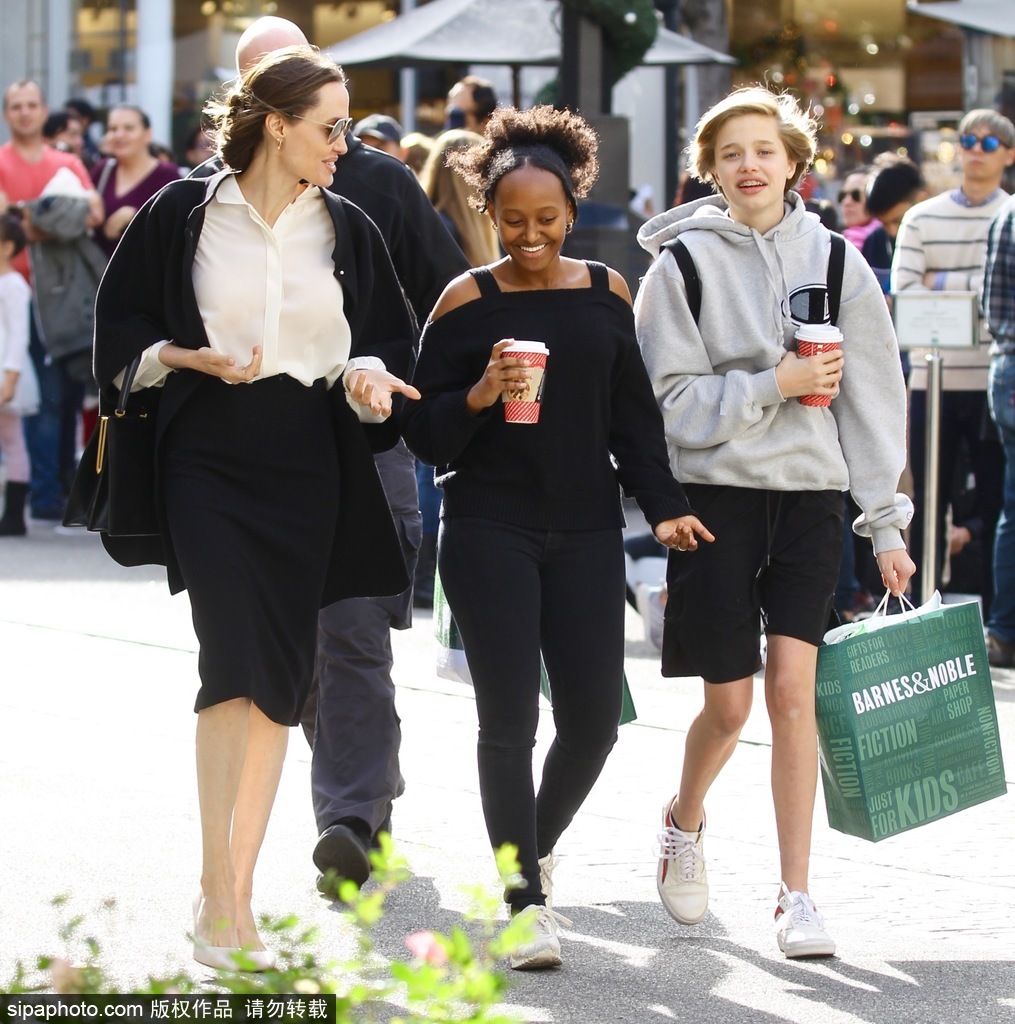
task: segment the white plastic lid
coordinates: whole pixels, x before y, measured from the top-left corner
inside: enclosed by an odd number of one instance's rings
[[[841,342],[843,337],[840,331],[836,326],[829,324],[803,324],[798,327],[795,333],[796,339],[820,343]]]
[[[510,344],[503,350],[505,352],[518,351],[544,353],[548,353],[548,347],[543,343],[539,341],[508,339],[503,340],[510,340]]]

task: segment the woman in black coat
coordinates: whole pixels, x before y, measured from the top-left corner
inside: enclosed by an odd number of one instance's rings
[[[112,555],[122,562],[165,561],[172,590],[188,589],[200,646],[197,751],[203,854],[201,888],[194,906],[194,957],[206,966],[265,970],[275,961],[258,936],[251,904],[253,871],[280,776],[289,727],[296,724],[312,678],[318,607],[343,597],[394,594],[408,585],[400,549],[370,453],[392,445],[398,436],[388,419],[394,394],[417,395],[402,379],[411,360],[412,324],[377,228],[355,207],[327,192],[350,123],[348,94],[342,69],[307,47],[274,52],[246,72],[224,103],[211,109],[226,170],[209,179],[172,182],[143,207],[127,230],[103,277],[97,298],[95,368],[100,387],[117,386],[128,363],[142,356],[134,388],[159,387],[157,474],[162,535],[148,540],[105,538]]]

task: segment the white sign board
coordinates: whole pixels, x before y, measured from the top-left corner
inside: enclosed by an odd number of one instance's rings
[[[950,349],[975,347],[979,342],[979,317],[976,292],[936,292],[906,291],[892,295],[895,328],[900,348],[904,350],[923,349]]]

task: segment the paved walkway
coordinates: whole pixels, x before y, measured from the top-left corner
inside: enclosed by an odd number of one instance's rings
[[[556,904],[575,924],[564,936],[565,967],[557,972],[514,977],[508,1001],[522,1020],[590,1024],[661,1021],[938,1024],[1015,1023],[1015,817],[1011,795],[875,845],[828,830],[819,795],[811,889],[840,947],[838,959],[790,964],[777,951],[771,923],[779,871],[768,778],[770,736],[761,691],[739,747],[710,798],[707,849],[712,890],[711,913],[699,927],[682,929],[667,917],[655,897],[653,851],[661,804],[675,785],[685,730],[700,700],[700,681],[662,679],[637,617],[629,614],[627,669],[640,717],[626,727],[598,786],[558,848],[562,860],[555,877]],[[106,557],[96,538],[33,527],[30,538],[0,543],[0,985],[18,962],[62,951],[52,896],[68,893],[70,912],[86,914],[89,933],[99,937],[109,973],[126,983],[191,966],[185,939],[200,850],[192,756],[196,653],[186,597],[170,598],[159,570],[118,568]],[[474,755],[475,711],[471,691],[434,675],[430,617],[420,615],[413,630],[394,635],[407,793],[395,806],[395,839],[414,867],[414,879],[394,895],[379,937],[383,955],[403,956],[402,939],[409,931],[452,924],[465,907],[462,883],[496,886],[479,804]],[[258,870],[256,908],[277,915],[293,912],[319,927],[325,957],[349,953],[352,939],[341,917],[316,894],[310,854],[316,839],[309,798],[309,753],[296,731]],[[1001,672],[994,678],[1009,785],[1015,777],[1015,673]],[[546,749],[546,720],[537,756]]]

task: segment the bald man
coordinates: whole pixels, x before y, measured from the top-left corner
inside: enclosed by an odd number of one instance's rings
[[[236,53],[236,65],[241,74],[255,63],[258,59],[268,53],[291,46],[310,45],[307,38],[299,26],[289,20],[273,16],[266,16],[253,21],[242,34],[237,42]]]
[[[320,873],[317,887],[327,895],[336,895],[337,883],[347,877],[361,885],[370,875],[369,851],[380,831],[390,831],[392,801],[405,790],[399,767],[400,722],[395,708],[390,631],[411,626],[411,588],[395,598],[347,599],[320,610],[315,680],[301,720],[312,749],[312,795],[319,836],[312,858]],[[348,152],[339,159],[331,190],[361,207],[376,223],[387,244],[397,274],[419,323],[424,322],[447,282],[469,268],[467,259],[452,239],[410,169],[396,159],[348,135]],[[413,458],[401,442],[394,449],[374,457],[402,543],[410,579],[422,535]],[[272,50],[309,43],[301,29],[292,22],[273,16],[257,19],[241,36],[236,47],[237,67],[243,71]]]

